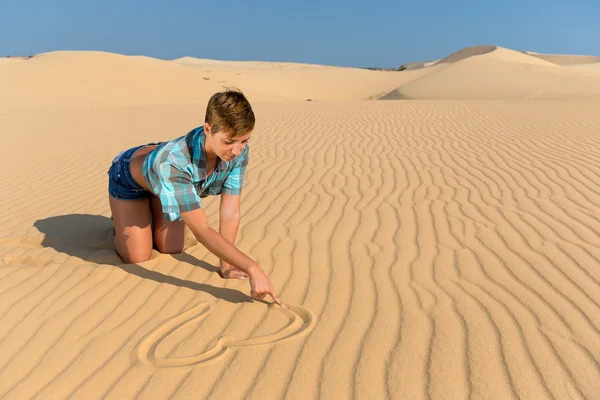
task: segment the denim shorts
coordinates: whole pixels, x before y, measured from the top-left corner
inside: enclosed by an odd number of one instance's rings
[[[130,170],[130,163],[136,151],[145,147],[160,144],[158,143],[147,144],[131,148],[122,152],[112,160],[112,164],[107,173],[109,175],[108,184],[108,189],[110,196],[117,199],[124,200],[129,200],[146,199],[151,197],[152,193],[138,184],[133,177]]]

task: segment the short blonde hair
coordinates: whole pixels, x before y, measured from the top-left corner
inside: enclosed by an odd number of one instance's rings
[[[215,93],[210,99],[207,106],[205,120],[212,128],[212,133],[223,131],[227,132],[231,138],[245,135],[254,129],[255,123],[255,117],[251,106],[244,94],[239,89],[229,88],[222,92]]]

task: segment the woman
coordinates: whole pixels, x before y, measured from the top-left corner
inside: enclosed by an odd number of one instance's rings
[[[260,266],[233,245],[239,227],[240,211],[240,196],[248,160],[248,144],[255,122],[254,114],[248,101],[240,91],[229,90],[212,95],[208,103],[204,125],[193,130],[186,135],[168,142],[152,143],[128,149],[115,157],[109,170],[109,200],[114,222],[116,250],[125,263],[138,263],[149,259],[154,245],[162,253],[178,253],[183,250],[186,226],[190,228],[196,239],[221,260],[221,273],[224,278],[249,278],[252,298],[264,299],[268,293],[278,305],[283,306],[266,275]],[[221,194],[219,232],[211,228],[201,205],[201,197]]]

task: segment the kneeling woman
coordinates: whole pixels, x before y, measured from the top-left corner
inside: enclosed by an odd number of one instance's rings
[[[116,156],[109,170],[109,200],[115,227],[115,243],[117,252],[125,263],[138,263],[149,259],[154,245],[161,253],[178,253],[183,250],[186,226],[190,228],[196,239],[221,260],[221,272],[224,278],[249,278],[252,296],[263,300],[268,293],[278,305],[283,306],[266,275],[260,266],[233,245],[238,231],[240,215],[240,196],[248,160],[248,141],[254,128],[255,118],[250,104],[241,92],[229,90],[212,95],[208,103],[204,125],[193,130],[186,135],[167,142],[146,144],[129,149]],[[201,197],[221,194],[219,232],[211,228],[201,205]]]

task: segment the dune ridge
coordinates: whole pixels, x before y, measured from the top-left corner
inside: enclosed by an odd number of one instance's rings
[[[568,66],[561,66],[534,55],[494,46],[477,46],[461,50],[435,63],[432,66],[415,71],[424,71],[422,75],[378,98],[382,100],[417,99],[476,100],[600,100],[600,73],[591,68],[586,68],[583,72]]]

